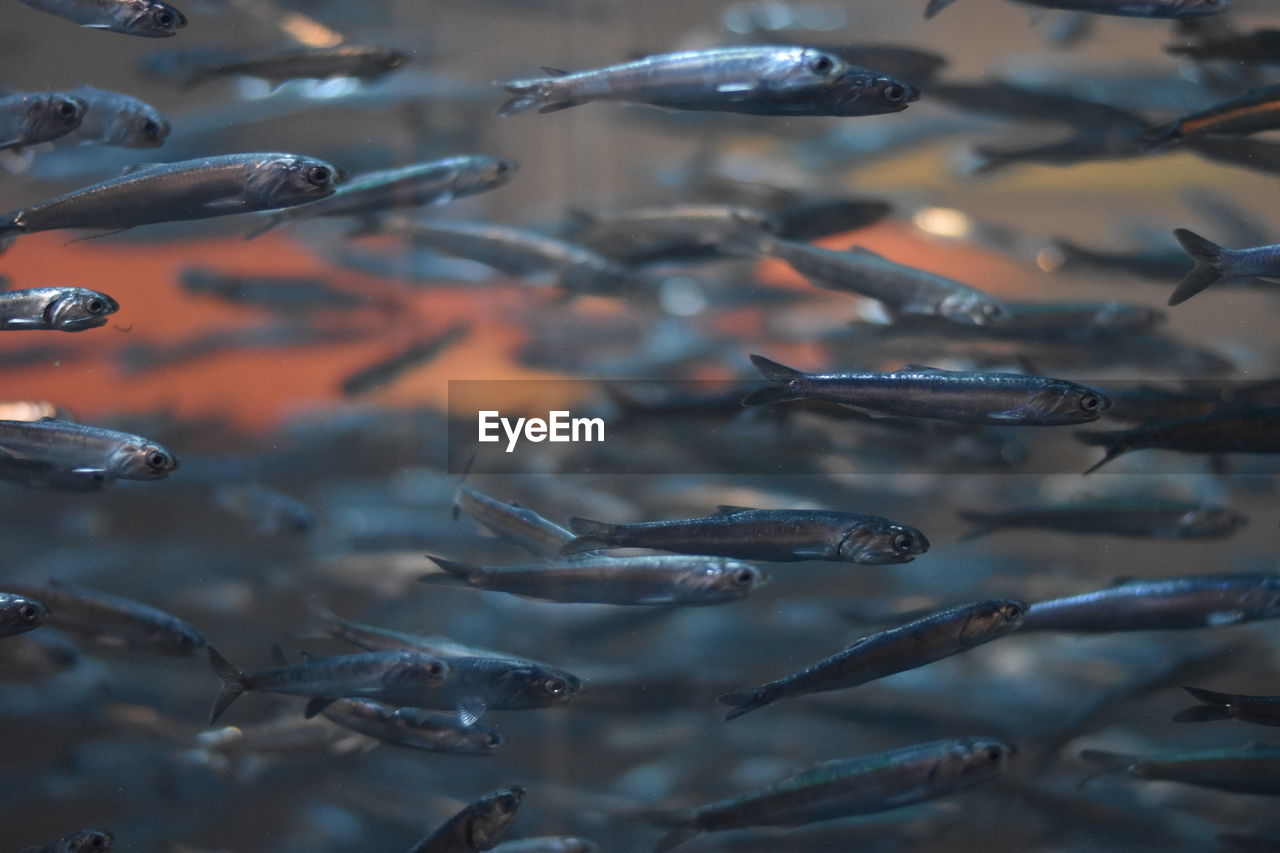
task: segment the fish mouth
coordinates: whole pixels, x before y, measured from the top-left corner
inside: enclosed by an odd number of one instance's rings
[[[108,317],[104,316],[91,316],[79,318],[62,320],[57,327],[63,331],[74,332],[81,331],[102,326],[108,322]]]

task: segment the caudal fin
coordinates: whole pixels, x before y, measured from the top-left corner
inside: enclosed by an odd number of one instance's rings
[[[697,835],[700,831],[695,827],[696,815],[691,809],[682,811],[657,811],[644,813],[644,817],[654,825],[672,829],[658,841],[654,849],[654,853],[665,853],[684,843]]]
[[[247,691],[246,678],[245,674],[232,665],[211,646],[207,646],[207,650],[211,666],[222,682],[222,687],[215,699],[210,713],[209,724],[212,726],[225,710],[237,699]]]
[[[557,69],[544,68],[551,76],[543,78],[502,82],[497,84],[513,96],[499,108],[498,115],[509,116],[535,109],[542,113],[552,112],[576,106],[584,102],[573,100],[566,86],[557,84],[555,78],[566,73]]]
[[[773,703],[780,697],[780,692],[774,685],[765,685],[726,693],[718,697],[717,701],[721,704],[735,706],[725,714],[724,721],[729,721],[749,712]]]
[[[1184,302],[1221,279],[1225,275],[1224,248],[1186,229],[1176,229],[1174,235],[1182,247],[1196,264],[1193,268],[1182,280],[1169,298],[1168,305],[1174,306]]]
[[[245,233],[244,238],[247,242],[272,230],[285,221],[285,216],[278,213],[270,213],[268,214],[262,214],[257,224],[256,224]]]
[[[743,406],[767,405],[801,397],[794,387],[794,383],[804,378],[805,374],[759,355],[753,353],[750,357],[752,362],[769,381],[776,383],[774,387],[761,389],[751,393],[741,401]]]
[[[1176,722],[1198,722],[1228,720],[1234,717],[1229,704],[1235,698],[1231,695],[1194,687],[1183,687],[1187,692],[1204,704],[1186,709],[1175,714],[1171,719]]]
[[[461,562],[448,560],[438,556],[427,554],[427,558],[437,565],[443,573],[431,573],[419,577],[420,582],[434,584],[455,585],[460,582],[468,585],[479,569],[477,566]]]
[[[924,15],[925,19],[930,19],[955,2],[955,0],[929,0]]]
[[[1105,447],[1104,457],[1085,471],[1084,474],[1092,473],[1104,465],[1130,449],[1127,434],[1123,432],[1079,432],[1075,434],[1077,440],[1087,445]]]
[[[567,524],[576,537],[561,547],[561,554],[572,555],[616,547],[615,539],[616,525],[581,517],[572,517]]]

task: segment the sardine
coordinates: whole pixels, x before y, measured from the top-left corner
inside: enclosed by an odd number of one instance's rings
[[[944,370],[912,365],[890,373],[806,374],[753,354],[752,361],[775,386],[751,393],[742,405],[766,405],[794,399],[815,399],[828,400],[887,415],[945,420],[952,422],[1012,426],[1053,426],[1085,423],[1097,420],[1111,405],[1105,396],[1093,389],[1067,381],[1025,374],[989,373]]]
[[[954,793],[997,776],[1015,751],[1009,743],[993,738],[961,738],[930,742],[851,759],[825,762],[766,788],[690,810],[650,814],[650,821],[673,830],[658,842],[654,853],[664,853],[701,833],[760,826],[800,826],[813,822],[890,810]]]
[[[18,0],[25,5],[66,19],[86,28],[102,29],[124,34],[151,38],[170,37],[187,24],[187,17],[176,8],[163,0]]]
[[[719,697],[718,702],[733,707],[724,717],[729,720],[783,699],[812,693],[851,688],[903,671],[914,669],[1004,636],[1018,628],[1027,608],[1023,602],[1010,600],[993,600],[972,603],[939,611],[860,639],[842,651],[791,674],[759,686],[730,692]]]
[[[1163,283],[1185,271],[1185,256],[1175,249],[1165,250],[1108,251],[1086,247],[1070,241],[1059,239],[1053,241],[1052,253],[1046,255],[1042,266],[1053,272],[1095,271],[1111,273],[1118,272]]]
[[[52,842],[36,848],[24,848],[24,853],[110,853],[114,844],[114,835],[109,831],[98,829],[85,829],[67,835]]]
[[[314,717],[339,698],[368,698],[394,705],[422,707],[422,703],[433,703],[432,696],[450,681],[453,673],[446,662],[427,654],[399,650],[308,659],[304,662],[251,673],[240,672],[210,646],[208,652],[211,665],[222,682],[222,687],[213,704],[209,721],[211,726],[228,706],[246,692],[266,692],[305,697],[309,700],[304,716]]]
[[[513,96],[500,110],[499,115],[510,115],[535,109],[545,114],[597,100],[627,101],[680,110],[708,110],[774,116],[863,116],[899,112],[919,98],[919,90],[891,76],[848,64],[835,53],[798,46],[749,46],[690,51],[653,56],[632,62],[574,73],[543,67],[549,76],[499,83]]]
[[[486,530],[523,548],[535,556],[548,560],[557,560],[561,555],[561,549],[575,537],[573,533],[533,511],[516,503],[505,503],[464,485],[458,488],[454,506],[465,513]]]
[[[1089,474],[1125,452],[1146,449],[1162,449],[1190,453],[1214,454],[1235,453],[1280,453],[1280,406],[1221,411],[1200,416],[1147,423],[1127,430],[1081,433],[1075,433],[1077,439],[1087,445],[1105,447],[1105,457],[1084,472]]]
[[[341,381],[340,390],[345,397],[356,397],[391,385],[408,372],[428,364],[449,349],[466,338],[470,331],[470,325],[458,323],[442,332],[414,342],[391,355],[363,368],[359,368]]]
[[[1087,535],[1112,535],[1143,538],[1220,538],[1229,536],[1246,523],[1245,516],[1225,508],[1190,502],[1151,500],[1102,500],[1067,504],[1036,506],[1000,511],[963,510],[958,515],[975,526],[961,538],[966,541],[1001,530],[1026,529],[1048,530]]]
[[[396,168],[365,173],[352,177],[327,198],[306,205],[264,214],[266,220],[246,235],[249,240],[281,224],[319,217],[370,216],[386,212],[443,203],[496,189],[509,182],[519,167],[515,161],[483,155],[462,155]]]
[[[1142,134],[1143,141],[1152,147],[1183,139],[1208,135],[1247,135],[1280,128],[1280,84],[1256,89],[1208,109],[1195,112]]]
[[[185,90],[217,78],[240,75],[262,78],[277,86],[289,80],[349,77],[368,81],[377,79],[401,67],[411,59],[410,55],[402,51],[384,47],[343,44],[332,47],[310,47],[294,49],[252,58],[224,60],[205,63],[192,63],[183,84]]]
[[[468,805],[432,833],[413,846],[407,853],[471,853],[493,849],[509,829],[519,809],[525,792],[521,787],[513,786],[488,793]]]
[[[173,163],[155,163],[126,168],[121,176],[0,216],[0,237],[66,228],[122,230],[148,224],[199,219],[292,206],[331,195],[344,176],[337,168],[323,161],[291,154],[266,153],[225,155]]]
[[[1082,750],[1080,757],[1100,767],[1103,771],[1139,779],[1177,782],[1236,793],[1274,795],[1280,794],[1280,746],[1272,744],[1257,744],[1242,748],[1165,753],[1148,756],[1137,756],[1098,750]]]
[[[40,627],[44,622],[47,615],[47,607],[36,598],[7,592],[0,592],[0,638],[15,636]]]
[[[1175,722],[1197,722],[1227,720],[1232,719],[1268,726],[1280,726],[1280,697],[1222,693],[1194,687],[1183,688],[1202,704],[1180,711],[1171,718]]]
[[[1052,9],[1087,12],[1106,15],[1141,18],[1174,19],[1201,17],[1221,13],[1233,0],[1013,0],[1024,5]],[[925,18],[930,18],[952,4],[956,0],[929,0],[925,13]]]
[[[0,455],[47,465],[53,469],[80,474],[102,474],[114,478],[138,480],[153,480],[167,477],[180,466],[177,458],[163,446],[140,436],[103,428],[82,425],[54,419],[29,422],[19,421],[0,421]]]
[[[206,645],[206,639],[201,632],[177,617],[141,602],[77,585],[50,579],[39,585],[6,584],[6,588],[23,595],[36,598],[47,607],[45,624],[106,647],[153,652],[187,657]]]
[[[588,248],[629,264],[692,261],[714,256],[717,247],[747,228],[776,232],[782,229],[781,217],[741,206],[706,204],[690,204],[634,209],[599,217],[579,210],[573,214],[577,224],[571,236]]]
[[[1104,633],[1130,631],[1192,629],[1221,626],[1280,617],[1280,574],[1222,574],[1159,579],[1128,580],[1097,591],[1030,604],[1020,631],[1059,631],[1083,633]]]
[[[157,109],[144,101],[125,94],[99,89],[85,85],[73,90],[72,94],[86,103],[87,109],[83,120],[71,138],[75,140],[91,141],[108,145],[133,148],[148,148],[162,146],[172,130],[170,121]]]
[[[666,605],[701,606],[725,603],[743,598],[764,581],[764,575],[752,565],[739,561],[699,556],[666,556],[577,558],[568,562],[497,568],[480,567],[430,556],[443,572],[424,575],[419,580],[428,584],[463,585],[477,589],[499,591],[543,601],[596,603],[622,605]]]
[[[68,332],[77,332],[105,325],[109,315],[120,309],[118,303],[106,294],[85,288],[73,287],[45,287],[33,289],[0,292],[0,330],[54,330]]]
[[[14,94],[0,97],[0,150],[19,149],[58,139],[76,130],[83,122],[89,106],[82,98],[67,92],[39,92],[26,94]]]
[[[390,744],[428,751],[456,755],[481,756],[491,754],[504,744],[505,740],[496,730],[485,728],[474,723],[465,725],[452,716],[425,712],[416,708],[393,708],[373,701],[361,699],[341,699],[327,706],[321,713],[324,717],[345,728]]]
[[[1193,269],[1188,272],[1169,297],[1168,304],[1174,306],[1184,302],[1221,279],[1243,277],[1280,278],[1280,245],[1270,245],[1236,250],[1226,249],[1187,229],[1176,229],[1174,235],[1194,263]]]
[[[815,560],[874,565],[909,562],[929,550],[929,541],[918,529],[877,516],[824,510],[760,509],[721,505],[715,515],[687,519],[627,524],[611,524],[583,518],[570,519],[570,528],[578,536],[561,550],[566,555],[610,548],[648,548],[685,554],[701,554],[722,557],[785,562]]]

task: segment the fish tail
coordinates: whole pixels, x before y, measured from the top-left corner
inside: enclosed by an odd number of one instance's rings
[[[728,721],[773,703],[779,698],[781,692],[774,684],[766,685],[728,692],[717,697],[717,701],[722,704],[733,706],[731,710],[726,713],[724,719]]]
[[[924,13],[925,19],[930,19],[955,2],[955,0],[930,0]]]
[[[215,699],[210,714],[209,725],[213,725],[225,710],[237,699],[247,691],[246,676],[217,652],[211,645],[207,649],[211,666],[222,682],[222,687]]]
[[[962,520],[969,522],[973,526],[960,537],[961,542],[970,541],[994,532],[998,527],[989,515],[983,512],[963,510],[958,513]]]
[[[285,221],[285,217],[280,214],[276,213],[272,214],[263,215],[259,222],[256,224],[245,233],[244,238],[247,242],[272,230]]]
[[[498,116],[510,116],[537,108],[539,113],[553,112],[579,105],[583,101],[575,101],[569,94],[565,87],[558,85],[553,77],[499,83],[512,97],[498,109]]]
[[[1086,749],[1081,751],[1080,756],[1084,760],[1096,765],[1104,771],[1114,773],[1127,773],[1132,766],[1138,761],[1137,756],[1101,750]]]
[[[1084,432],[1075,434],[1077,439],[1087,445],[1105,447],[1104,457],[1085,471],[1084,474],[1092,473],[1104,465],[1130,449],[1127,442],[1127,437],[1124,433],[1106,432]]]
[[[438,556],[429,554],[425,556],[441,569],[443,573],[431,573],[418,577],[420,582],[431,584],[454,585],[460,582],[468,585],[478,570],[476,566],[461,562],[448,560]]]
[[[1186,301],[1222,278],[1227,273],[1224,258],[1225,250],[1220,246],[1186,229],[1177,229],[1172,233],[1196,265],[1181,281],[1169,298],[1168,305],[1174,306]]]
[[[665,853],[684,843],[697,835],[699,831],[696,827],[696,813],[691,810],[681,810],[677,811],[657,811],[647,812],[642,816],[650,822],[662,828],[667,828],[671,830],[658,841],[654,849],[654,853]]]
[[[581,517],[571,517],[568,523],[569,528],[575,537],[560,548],[563,555],[572,555],[616,547],[616,538],[617,525]]]
[[[1229,706],[1233,697],[1229,694],[1212,691],[1201,688],[1183,686],[1185,690],[1196,699],[1205,704],[1185,709],[1175,714],[1171,719],[1175,722],[1194,722],[1217,721],[1231,719],[1233,715]]]
[[[805,374],[759,355],[753,354],[749,357],[753,363],[767,379],[775,383],[774,387],[761,389],[751,393],[741,401],[743,406],[767,405],[796,398],[800,396],[793,388],[793,383],[805,376]]]

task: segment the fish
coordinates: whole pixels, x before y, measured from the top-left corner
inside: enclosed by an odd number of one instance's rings
[[[218,485],[213,492],[214,502],[221,508],[238,516],[251,523],[256,531],[263,535],[276,535],[284,533],[306,534],[315,527],[315,515],[311,509],[301,502],[276,490],[250,483],[241,485]]]
[[[38,92],[23,94],[10,94],[0,98],[0,150],[17,150],[58,139],[71,133],[82,125],[89,107],[84,99],[68,92]]]
[[[1280,726],[1280,697],[1223,693],[1195,687],[1182,688],[1203,704],[1180,711],[1171,718],[1173,722],[1198,722],[1234,719],[1266,726]]]
[[[1280,574],[1219,574],[1150,579],[1127,579],[1103,589],[1068,597],[1031,603],[1020,631],[1060,631],[1082,633],[1102,633],[1155,630],[1185,630],[1230,625],[1280,617]]]
[[[180,466],[177,457],[158,443],[136,435],[109,429],[78,424],[56,419],[44,419],[37,421],[0,421],[0,459],[11,458],[78,475],[102,475],[114,478],[134,480],[154,480],[166,478]]]
[[[47,615],[47,606],[35,598],[8,592],[0,592],[0,638],[11,637],[36,629],[44,623]]]
[[[282,224],[320,217],[368,217],[389,211],[439,204],[493,190],[506,185],[519,169],[517,161],[484,155],[461,155],[402,167],[359,174],[346,181],[329,197],[305,205],[263,214],[265,220],[246,235],[246,239],[252,239]]]
[[[72,94],[87,104],[85,116],[70,139],[129,148],[150,148],[163,146],[172,129],[171,122],[156,108],[137,98],[125,94],[84,85],[72,90]]]
[[[757,253],[784,261],[817,287],[875,299],[883,305],[891,315],[922,315],[937,316],[962,325],[983,325],[991,323],[1004,312],[1000,301],[974,288],[949,278],[895,262],[861,247],[839,250],[828,249],[757,233],[747,233],[741,246],[728,248]]]
[[[1164,51],[1175,56],[1185,57],[1198,61],[1220,61],[1253,65],[1280,65],[1280,29],[1259,29],[1251,32],[1204,39],[1196,43],[1168,45]]]
[[[938,611],[858,640],[840,652],[788,675],[756,687],[732,691],[717,698],[720,703],[732,707],[725,715],[726,721],[781,700],[811,693],[852,688],[890,675],[919,667],[1007,635],[1020,626],[1026,609],[1024,602],[1012,600],[991,600],[971,603]]]
[[[522,787],[512,786],[490,792],[469,804],[429,835],[410,848],[409,853],[466,853],[489,850],[495,847],[508,831],[520,808],[525,792]]]
[[[428,751],[454,755],[479,756],[490,755],[505,743],[503,736],[495,730],[482,727],[476,724],[464,725],[451,716],[425,712],[416,708],[393,708],[374,701],[362,699],[339,699],[320,712],[322,716],[345,728],[390,744]]]
[[[310,632],[306,636],[326,637],[347,642],[366,651],[383,651],[400,649],[421,652],[446,660],[471,657],[486,658],[503,658],[522,663],[538,663],[528,658],[518,657],[494,650],[461,644],[446,637],[415,634],[364,624],[341,618],[316,599],[308,599],[308,609],[312,624]]]
[[[470,332],[470,325],[461,322],[443,331],[414,342],[391,355],[367,366],[358,369],[347,376],[340,383],[341,393],[347,397],[357,397],[386,387],[394,383],[407,373],[428,364],[441,354],[466,338]]]
[[[74,832],[42,846],[36,847],[23,847],[23,853],[110,853],[114,845],[114,835],[110,831],[98,829],[87,829]]]
[[[1081,750],[1081,758],[1100,767],[1103,772],[1122,775],[1138,779],[1176,782],[1236,793],[1274,795],[1280,794],[1280,746],[1272,744],[1256,744],[1241,748],[1189,751],[1140,756],[1091,749]]]
[[[1164,125],[1151,129],[1142,135],[1142,141],[1150,147],[1156,147],[1180,140],[1208,135],[1223,136],[1244,136],[1280,128],[1280,84],[1255,89],[1205,110],[1196,111]]]
[[[1130,251],[1110,251],[1087,247],[1066,239],[1054,239],[1052,246],[1052,255],[1046,256],[1044,265],[1048,265],[1053,272],[1095,271],[1102,272],[1118,272],[1153,281],[1164,282],[1183,273],[1185,269],[1185,255],[1175,249],[1168,250],[1158,249]]]
[[[686,261],[715,256],[717,247],[735,236],[743,227],[778,232],[782,227],[781,217],[743,206],[709,204],[685,204],[668,206],[637,208],[605,216],[599,216],[582,211],[574,211],[575,228],[570,236],[588,248],[627,264],[636,264]]]
[[[599,100],[626,101],[679,110],[720,111],[765,116],[866,116],[900,112],[921,95],[913,86],[889,75],[848,64],[835,53],[799,46],[763,46],[724,47],[657,55],[631,62],[573,73],[544,66],[547,77],[498,82],[512,97],[499,109],[499,115],[508,116],[536,109],[543,114]]]
[[[1075,434],[1076,439],[1087,445],[1105,447],[1104,457],[1083,473],[1091,473],[1122,454],[1141,449],[1162,449],[1188,453],[1214,454],[1237,453],[1280,453],[1280,407],[1247,407],[1215,412],[1199,416],[1144,423],[1131,429]]]
[[[172,163],[155,163],[126,168],[120,176],[0,216],[0,239],[11,236],[65,228],[99,229],[117,231],[154,223],[194,220],[291,206],[331,195],[344,177],[341,171],[325,161],[292,154],[262,153],[222,155]]]
[[[1025,374],[950,371],[924,366],[908,366],[890,373],[856,373],[806,374],[754,354],[750,359],[775,386],[756,391],[743,400],[744,406],[767,405],[795,399],[815,399],[828,400],[887,415],[936,419],[962,423],[1014,426],[1056,426],[1094,422],[1109,408],[1110,402],[1101,392],[1064,380]]]
[[[1165,319],[1164,312],[1143,305],[1119,302],[1085,303],[1074,302],[1064,303],[1012,302],[1004,301],[1002,315],[988,326],[958,327],[953,325],[945,331],[964,330],[993,337],[1038,340],[1049,339],[1067,341],[1126,335],[1151,330]],[[927,320],[933,318],[911,318],[915,320]]]
[[[505,503],[462,484],[458,489],[455,499],[455,517],[458,510],[464,512],[479,525],[492,533],[521,547],[535,556],[551,561],[559,559],[563,547],[575,537],[573,533],[533,511],[516,503]]]
[[[162,0],[18,0],[26,6],[58,16],[84,27],[149,38],[172,37],[188,23],[186,16],[174,6]]]
[[[1194,263],[1193,269],[1185,275],[1168,299],[1168,305],[1175,306],[1181,304],[1223,278],[1258,277],[1273,279],[1280,278],[1280,245],[1269,245],[1236,250],[1226,249],[1187,229],[1176,229],[1173,234]]]
[[[67,332],[77,332],[106,325],[110,315],[119,310],[118,302],[105,293],[81,287],[44,287],[40,288],[0,292],[0,330],[53,330]]]
[[[7,583],[6,588],[22,595],[38,599],[46,606],[45,625],[72,634],[104,647],[151,652],[174,656],[190,656],[207,643],[201,632],[180,618],[139,601],[50,578],[39,585]]]
[[[929,541],[919,529],[878,516],[823,510],[766,509],[721,505],[714,515],[685,519],[615,525],[576,516],[568,524],[577,537],[561,549],[569,555],[610,548],[644,548],[721,557],[784,562],[815,560],[871,565],[906,563],[929,550]]]
[[[1146,120],[1134,112],[1069,94],[1043,90],[1005,81],[997,81],[987,83],[956,83],[934,84],[929,87],[929,96],[958,108],[1022,122],[1039,122],[1065,125],[1085,131],[1096,132],[1108,128],[1120,128],[1136,134],[1151,128]]]
[[[497,853],[599,853],[600,848],[595,842],[575,837],[559,836],[522,839],[511,841],[504,841],[492,849]]]
[[[798,827],[812,822],[891,810],[950,794],[993,779],[1002,772],[1015,750],[1009,743],[995,738],[979,737],[933,741],[860,757],[825,762],[767,787],[693,809],[670,812],[654,812],[646,816],[655,824],[672,830],[658,842],[654,853],[665,853],[702,833],[760,826]]]
[[[1086,12],[1123,17],[1184,19],[1220,14],[1233,0],[1013,0],[1018,3],[1041,8]],[[925,18],[932,18],[956,0],[929,0],[925,13]]]
[[[1001,148],[987,145],[976,146],[972,151],[976,161],[971,168],[972,175],[989,175],[1013,166],[1029,164],[1060,167],[1100,161],[1126,160],[1149,154],[1149,148],[1130,129],[1102,128],[1097,130],[1083,131],[1055,141],[1018,147]]]
[[[727,603],[743,598],[764,582],[766,576],[749,563],[712,556],[662,556],[577,558],[566,562],[496,568],[475,566],[434,556],[428,556],[444,572],[424,575],[418,579],[425,583],[439,585],[464,585],[476,589],[498,591],[542,601],[594,603],[621,605],[662,605],[703,606]]]
[[[452,672],[448,663],[427,654],[400,650],[308,659],[298,664],[287,664],[254,673],[245,673],[234,667],[211,646],[207,650],[211,666],[223,684],[212,706],[209,721],[211,726],[233,702],[246,692],[266,692],[305,697],[308,701],[305,716],[314,717],[339,698],[368,698],[394,705],[420,707],[422,702],[432,702],[431,695],[451,680]]]
[[[1193,502],[1138,499],[1134,500],[1102,500],[1028,507],[999,511],[962,510],[959,516],[975,526],[961,538],[966,541],[1002,530],[1024,529],[1047,530],[1086,535],[1113,535],[1142,538],[1223,538],[1233,534],[1247,522],[1245,516],[1226,508]]]
[[[186,291],[209,296],[231,303],[257,306],[270,310],[290,313],[315,311],[356,309],[378,305],[378,302],[364,295],[334,288],[319,279],[307,277],[269,276],[254,275],[242,276],[222,272],[206,267],[190,267],[182,270],[177,283]]]
[[[307,79],[322,80],[339,77],[349,77],[367,81],[376,80],[400,68],[411,60],[411,55],[403,51],[379,46],[344,43],[336,46],[295,48],[257,57],[219,59],[209,62],[192,62],[185,67],[187,73],[182,85],[182,89],[189,89],[218,78],[241,75],[262,78],[277,87],[288,80]]]

